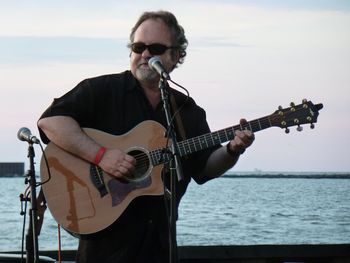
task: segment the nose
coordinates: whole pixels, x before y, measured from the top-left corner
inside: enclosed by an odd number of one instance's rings
[[[152,57],[152,55],[149,51],[147,47],[142,53],[142,55],[141,53],[142,58],[148,58]]]

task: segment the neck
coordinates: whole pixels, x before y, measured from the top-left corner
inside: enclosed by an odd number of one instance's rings
[[[158,86],[158,82],[156,83],[141,83],[141,86],[148,100],[154,109],[156,108],[159,103],[161,99],[160,92],[160,90]]]

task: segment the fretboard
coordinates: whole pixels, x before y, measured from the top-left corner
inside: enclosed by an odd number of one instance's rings
[[[207,149],[211,147],[216,146],[233,139],[235,135],[235,131],[240,130],[249,130],[255,132],[272,127],[269,117],[271,116],[267,116],[254,120],[250,121],[243,125],[238,125],[219,130],[214,132],[205,134],[182,141],[177,143],[179,154],[180,156],[184,156],[189,155],[196,152]],[[168,161],[169,160],[166,154],[167,148],[162,148],[150,152],[151,160],[153,165],[157,165]]]

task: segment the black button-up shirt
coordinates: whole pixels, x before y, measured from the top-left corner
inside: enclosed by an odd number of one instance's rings
[[[61,97],[54,100],[50,107],[44,112],[41,118],[53,116],[69,116],[76,120],[80,126],[97,129],[115,135],[123,135],[145,120],[154,120],[166,127],[166,120],[162,103],[153,109],[138,82],[129,71],[118,74],[106,75],[88,79],[81,82],[73,89]],[[132,262],[132,258],[136,259],[141,255],[140,261],[145,256],[155,260],[159,257],[167,258],[168,228],[163,197],[157,196],[141,196],[132,201],[128,207],[113,225],[97,233],[81,237],[78,256],[79,262],[107,262],[115,260],[115,262]],[[179,108],[183,108],[180,114],[187,139],[210,132],[204,110],[196,104],[192,98],[188,98],[183,94],[173,89],[169,89],[174,97]],[[177,186],[177,203],[178,205],[192,177],[199,183],[208,180],[197,176],[203,168],[208,157],[215,148],[193,154],[187,158],[183,158],[183,165],[184,179]],[[49,141],[43,131],[39,130],[43,142],[48,143]],[[178,141],[183,140],[177,131]],[[168,178],[164,178],[166,186],[168,183]]]

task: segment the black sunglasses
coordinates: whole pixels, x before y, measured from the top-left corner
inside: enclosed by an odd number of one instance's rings
[[[145,43],[139,42],[135,42],[137,43],[132,43],[130,46],[132,51],[138,54],[139,54],[143,53],[147,48],[151,55],[160,55],[164,54],[166,50],[171,49],[176,47],[171,46],[169,47],[165,45],[158,43],[147,45]]]

